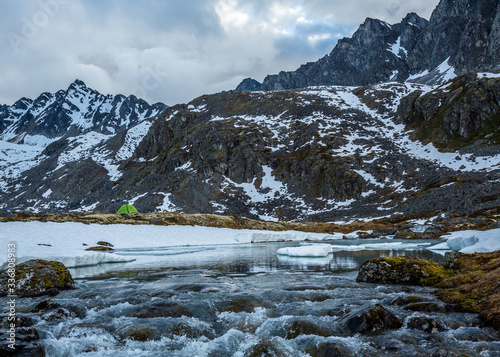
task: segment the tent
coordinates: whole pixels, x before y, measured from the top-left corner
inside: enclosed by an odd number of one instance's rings
[[[128,204],[123,204],[117,212],[118,213],[138,213],[137,209],[133,206]]]

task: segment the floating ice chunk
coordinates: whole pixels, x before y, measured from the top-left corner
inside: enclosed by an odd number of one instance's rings
[[[278,249],[277,254],[280,255],[286,255],[292,257],[324,257],[333,252],[333,246],[328,244],[311,244],[313,245],[308,245],[297,247],[290,247],[282,248]]]

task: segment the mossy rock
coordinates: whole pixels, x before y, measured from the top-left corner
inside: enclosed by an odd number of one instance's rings
[[[35,259],[24,262],[15,266],[15,291],[10,293],[16,294],[22,297],[30,297],[44,295],[52,295],[57,294],[59,290],[74,288],[74,281],[68,269],[62,263],[54,261],[48,261],[40,259]],[[11,278],[7,269],[0,273],[0,293],[4,296],[8,294],[9,280]]]
[[[361,266],[357,279],[358,282],[365,282],[387,284],[401,284],[414,285],[433,286],[437,283],[452,275],[454,273],[448,270],[436,263],[422,259],[413,257],[382,257],[369,260]]]
[[[450,304],[453,304],[457,310],[466,312],[479,313],[480,318],[489,326],[494,328],[500,331],[500,283],[500,251],[488,253],[462,254],[454,261],[451,267],[457,273],[436,285],[441,288],[438,293],[441,299]]]

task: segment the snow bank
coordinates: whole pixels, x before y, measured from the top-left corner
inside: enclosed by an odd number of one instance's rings
[[[0,247],[5,247],[12,242],[16,243],[16,255],[18,263],[35,258],[41,258],[59,261],[69,267],[89,266],[102,263],[130,261],[125,254],[121,255],[120,250],[134,248],[154,248],[180,246],[199,246],[225,244],[239,244],[274,241],[293,241],[335,239],[341,239],[341,234],[334,235],[288,231],[281,232],[252,230],[236,230],[225,228],[182,226],[124,225],[107,225],[87,224],[70,222],[66,223],[42,222],[6,222],[0,224]],[[89,247],[96,246],[98,241],[105,241],[111,243],[118,252],[112,253],[106,253],[84,250]],[[0,265],[5,263],[8,255],[3,253],[0,257]]]
[[[324,257],[333,252],[333,248],[332,245],[326,244],[311,244],[313,245],[308,245],[297,247],[289,247],[278,249],[277,254],[280,255],[286,255],[292,257]]]
[[[431,247],[428,249],[437,250],[446,250],[459,251],[463,253],[479,253],[490,252],[500,250],[500,229],[492,229],[494,230],[482,231],[476,231],[472,230],[453,232],[446,242]]]
[[[277,254],[280,255],[286,255],[292,257],[324,257],[335,251],[349,251],[372,250],[388,250],[411,249],[416,249],[432,244],[430,243],[411,243],[395,242],[393,243],[379,243],[356,245],[343,245],[321,244],[303,244],[298,247],[287,247],[278,249]]]

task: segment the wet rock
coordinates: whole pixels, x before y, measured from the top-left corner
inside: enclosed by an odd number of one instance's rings
[[[415,311],[422,312],[445,312],[446,308],[443,306],[437,303],[429,302],[423,302],[419,303],[413,303],[406,306],[405,305],[405,310]]]
[[[181,292],[199,292],[203,290],[206,286],[207,285],[197,284],[186,284],[184,285],[179,286],[173,289],[176,291]]]
[[[388,304],[393,305],[395,305],[399,306],[406,305],[413,303],[423,302],[423,300],[421,297],[417,296],[399,296],[393,300]]]
[[[452,273],[436,263],[428,261],[423,259],[411,257],[382,257],[369,260],[361,266],[357,279],[358,282],[364,282],[388,284],[432,285],[441,281]]]
[[[133,340],[138,341],[145,341],[159,339],[160,337],[160,332],[156,327],[145,324],[137,324],[129,326],[123,327],[122,329],[118,330],[118,334],[121,338]]]
[[[18,357],[45,357],[46,355],[44,347],[40,345],[36,344],[25,344],[16,342],[15,350],[8,347],[8,343],[2,341],[0,344],[0,355],[7,357],[13,356]]]
[[[79,318],[84,318],[86,315],[86,308],[80,305],[74,303],[64,304],[64,306],[52,300],[45,300],[36,305],[31,311],[33,313],[43,313],[42,318],[47,321],[51,321],[56,320],[72,318],[78,317]]]
[[[379,355],[402,356],[416,356],[413,354],[404,354],[403,351],[408,351],[408,346],[400,340],[395,338],[390,337],[380,336],[374,341],[374,345],[380,350],[385,352],[379,353]],[[416,355],[419,356],[421,355]]]
[[[449,347],[445,349],[439,349],[433,352],[431,356],[432,357],[462,357],[467,355],[463,353],[457,349],[453,347]]]
[[[213,333],[213,332],[201,329],[197,327],[191,326],[183,322],[182,322],[173,327],[171,331],[172,335],[181,336],[185,336],[189,338],[199,338],[203,336],[207,337],[207,338],[211,339],[215,337]]]
[[[444,331],[444,328],[438,322],[431,318],[420,316],[416,316],[418,317],[412,317],[409,319],[407,324],[408,328],[420,330],[429,333],[434,333]]]
[[[263,300],[252,297],[239,297],[241,298],[236,298],[226,303],[222,306],[221,311],[226,311],[233,312],[237,313],[242,312],[252,313],[256,308],[261,307],[269,307],[269,303]]]
[[[74,289],[74,281],[69,271],[61,262],[49,261],[39,259],[35,259],[16,265],[15,270],[16,289],[15,293],[22,297],[31,297],[43,295],[51,295],[58,294],[59,290],[66,289]],[[0,296],[7,296],[9,275],[8,271],[5,270],[0,273]]]
[[[40,338],[37,330],[31,327],[20,327],[16,324],[15,331],[15,349],[12,349],[10,345],[14,342],[10,334],[8,326],[3,325],[0,334],[0,356],[35,357],[45,357],[45,352],[44,348],[36,343]]]
[[[6,327],[8,327],[10,323],[15,323],[16,327],[29,327],[35,324],[36,320],[31,317],[27,315],[23,315],[18,313],[16,313],[14,321],[10,321],[8,316],[2,316],[0,319],[2,326],[5,329],[9,329]]]
[[[192,315],[190,311],[187,308],[180,304],[172,302],[156,302],[152,304],[145,304],[136,311],[126,315],[130,317],[145,318],[168,317],[178,318],[184,316],[191,317]]]
[[[265,339],[250,348],[244,355],[246,357],[288,357],[288,353],[282,351],[279,347],[274,341]]]
[[[334,290],[336,286],[326,286],[307,284],[296,284],[298,285],[294,285],[284,288],[285,291],[297,291],[316,290]]]
[[[347,329],[353,334],[358,333],[369,335],[373,335],[388,330],[397,329],[402,326],[401,320],[391,312],[378,304],[370,308],[364,308],[350,313],[341,320]]]
[[[333,335],[332,331],[326,329],[316,325],[309,321],[303,320],[295,320],[292,324],[288,329],[285,339],[294,339],[299,336],[304,335],[314,335],[326,337]]]
[[[343,346],[338,343],[322,343],[321,345],[315,346],[311,348],[306,351],[311,357],[346,357],[350,355],[346,351]]]

